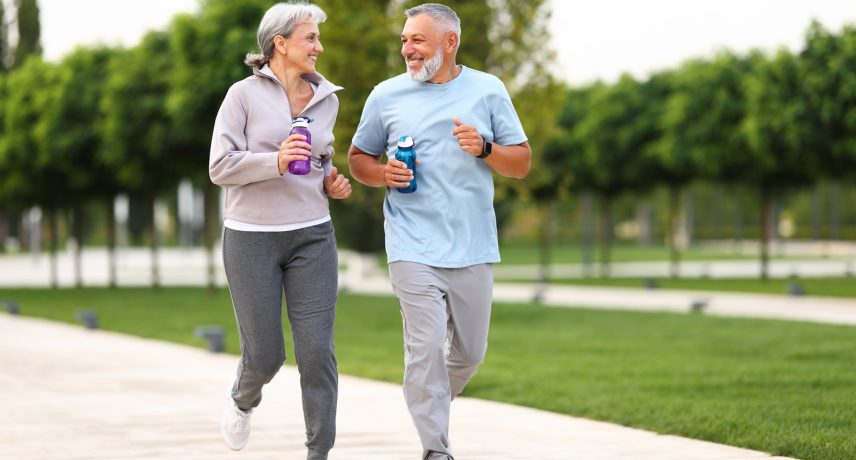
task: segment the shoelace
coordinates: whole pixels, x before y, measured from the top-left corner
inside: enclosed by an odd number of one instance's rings
[[[231,427],[229,427],[231,432],[242,432],[247,430],[248,423],[250,414],[236,409],[235,412],[238,416],[234,421]]]

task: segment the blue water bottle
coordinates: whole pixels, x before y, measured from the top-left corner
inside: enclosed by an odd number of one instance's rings
[[[398,149],[395,155],[395,159],[405,163],[407,168],[413,171],[413,178],[407,187],[397,188],[398,191],[402,193],[412,193],[416,191],[417,187],[416,158],[416,153],[413,139],[409,136],[405,135],[400,137],[398,144]]]

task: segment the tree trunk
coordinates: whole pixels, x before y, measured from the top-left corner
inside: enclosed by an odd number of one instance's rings
[[[769,243],[771,227],[772,211],[772,202],[770,189],[762,186],[761,193],[761,225],[760,248],[761,267],[760,278],[765,281],[768,280],[769,248]]]
[[[8,220],[8,215],[4,212],[0,212],[0,253],[6,253],[6,241],[9,233]]]
[[[156,221],[156,197],[153,195],[148,198],[149,200],[148,206],[149,208],[149,221],[148,225],[149,229],[151,261],[151,278],[152,288],[156,291],[160,289],[160,279],[158,257],[158,239]]]
[[[214,248],[219,220],[217,211],[219,207],[218,198],[218,193],[219,188],[210,182],[207,182],[204,189],[204,222],[203,226],[204,238],[204,244],[206,252],[207,268],[207,282],[209,294],[214,294],[216,290],[215,263]]]
[[[724,224],[723,226],[724,218],[724,204],[727,200],[725,187],[721,184],[714,185],[715,195],[713,202],[713,228],[714,238],[721,241],[725,239]]]
[[[115,204],[115,197],[111,196],[105,200],[106,237],[108,264],[108,286],[115,289],[117,285],[116,272],[116,227]]]
[[[58,218],[58,211],[52,208],[47,209],[49,239],[50,265],[50,286],[55,289],[58,288],[58,235],[59,231]]]
[[[820,210],[819,185],[815,185],[812,189],[811,194],[811,238],[814,242],[820,240]]]
[[[670,186],[668,191],[669,197],[669,215],[667,227],[670,264],[670,274],[673,279],[677,279],[679,276],[680,250],[678,246],[678,229],[681,224],[679,210],[680,188],[676,186]]]
[[[734,238],[736,242],[738,249],[742,250],[743,234],[743,219],[740,198],[741,194],[735,193],[734,200],[733,199],[734,207]]]
[[[593,196],[591,192],[584,192],[581,197],[581,213],[582,253],[583,273],[585,277],[590,277],[594,274],[592,268],[594,261],[594,225],[593,200]]]
[[[611,197],[603,196],[600,201],[599,235],[600,243],[600,276],[606,278],[610,277],[610,251],[612,231],[611,206]]]
[[[72,231],[76,244],[74,249],[73,260],[74,258],[75,285],[78,289],[83,286],[82,276],[82,256],[84,233],[84,209],[82,205],[76,205],[73,210],[72,221]]]
[[[830,226],[829,239],[835,241],[840,239],[840,210],[838,204],[838,200],[839,188],[838,183],[832,181],[829,185],[829,210]]]
[[[694,236],[694,207],[693,190],[689,187],[685,187],[682,199],[682,223],[682,235],[681,248],[687,248],[693,244]]]
[[[552,235],[554,218],[556,210],[556,201],[552,200],[548,203],[546,203],[543,209],[543,220],[539,251],[539,259],[540,263],[539,272],[539,281],[542,283],[549,283],[551,276],[551,248],[553,239]]]
[[[651,206],[647,199],[639,201],[636,205],[636,218],[638,231],[637,236],[637,244],[641,246],[646,246],[651,244],[652,213]]]

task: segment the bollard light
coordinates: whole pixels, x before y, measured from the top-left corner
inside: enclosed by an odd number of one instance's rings
[[[83,323],[84,327],[89,330],[96,330],[99,328],[99,324],[98,315],[96,311],[92,310],[81,309],[76,311],[76,318]]]
[[[792,296],[797,297],[805,295],[805,290],[799,282],[795,281],[791,281],[788,285],[788,293]]]
[[[213,325],[206,325],[204,326],[199,326],[194,329],[194,334],[196,337],[204,339],[206,342],[206,349],[210,352],[217,353],[225,351],[225,332],[224,327]]]
[[[706,308],[707,308],[708,304],[708,299],[697,299],[691,302],[690,309],[691,313],[703,313]]]
[[[5,307],[6,309],[9,314],[15,316],[19,314],[19,307],[16,301],[12,299],[7,299],[4,301]]]

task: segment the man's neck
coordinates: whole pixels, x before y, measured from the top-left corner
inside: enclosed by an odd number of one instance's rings
[[[456,64],[454,60],[450,60],[449,65],[445,65],[438,70],[434,77],[427,81],[429,83],[438,84],[442,84],[447,83],[452,80],[456,78],[461,72],[462,68]]]

